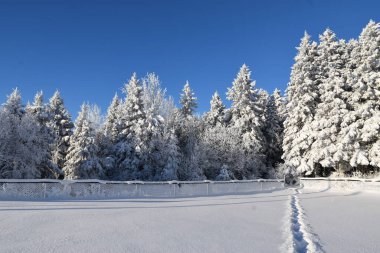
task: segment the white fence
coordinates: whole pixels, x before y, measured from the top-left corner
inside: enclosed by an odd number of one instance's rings
[[[81,199],[114,198],[140,198],[149,197],[154,198],[177,197],[205,196],[216,195],[239,194],[246,194],[261,191],[270,191],[284,188],[283,180],[254,180],[232,181],[217,181],[183,182],[176,181],[162,182],[118,181],[84,180],[68,181],[70,180],[0,180],[0,200],[31,199]]]
[[[380,193],[380,179],[364,179],[342,178],[301,178],[301,186],[305,189],[319,190],[346,191],[371,191]]]

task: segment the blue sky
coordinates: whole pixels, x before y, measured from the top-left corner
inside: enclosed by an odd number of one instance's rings
[[[0,101],[5,101],[6,96],[15,86],[21,90],[24,101],[31,100],[38,90],[43,90],[47,99],[56,89],[60,90],[71,113],[75,117],[83,100],[98,104],[105,111],[114,95],[130,77],[134,71],[141,77],[148,72],[156,72],[160,77],[169,94],[178,101],[179,94],[186,80],[189,81],[199,100],[199,113],[207,111],[212,93],[217,90],[224,95],[234,78],[240,66],[245,63],[251,67],[253,79],[257,80],[257,87],[272,91],[277,87],[284,90],[289,79],[290,70],[296,52],[295,48],[306,29],[316,41],[320,33],[329,26],[339,37],[345,39],[356,38],[370,19],[380,22],[380,1],[350,0],[316,0],[208,1],[204,0],[180,1],[152,0],[132,1],[69,1],[0,0]]]

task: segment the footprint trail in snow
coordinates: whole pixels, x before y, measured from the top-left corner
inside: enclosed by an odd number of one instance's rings
[[[311,229],[306,220],[304,212],[300,204],[298,194],[301,194],[297,188],[292,195],[290,199],[290,237],[288,241],[288,245],[289,252],[296,253],[323,253],[324,251],[320,245],[319,241],[318,236],[312,233]]]

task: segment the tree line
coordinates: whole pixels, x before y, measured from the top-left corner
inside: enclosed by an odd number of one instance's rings
[[[327,29],[319,38],[319,44],[310,40],[310,36],[306,32],[302,39],[298,49],[287,90],[287,112],[288,116],[284,124],[283,158],[287,169],[301,174],[313,176],[327,176],[335,171],[342,175],[358,171],[365,174],[378,172],[380,165],[380,53],[380,24],[371,20],[362,31],[358,39],[352,39],[347,42],[338,38],[331,29]]]
[[[336,171],[345,175],[359,170],[366,173],[378,171],[380,166],[380,75],[380,24],[371,20],[357,39],[346,41],[338,38],[332,30],[327,29],[315,43],[306,32],[298,48],[285,96],[281,96],[280,91],[276,89],[272,94],[257,88],[249,69],[245,64],[241,67],[226,94],[232,105],[228,109],[217,92],[212,96],[209,112],[196,116],[197,100],[188,81],[184,86],[180,98],[180,107],[176,107],[171,97],[167,96],[157,75],[151,72],[140,79],[134,73],[123,89],[123,96],[115,95],[104,117],[97,106],[84,103],[74,124],[58,90],[46,103],[41,92],[37,93],[32,104],[23,105],[19,90],[15,89],[0,108],[0,178],[48,178],[124,180],[221,180],[281,177],[288,172],[310,176],[327,176]]]

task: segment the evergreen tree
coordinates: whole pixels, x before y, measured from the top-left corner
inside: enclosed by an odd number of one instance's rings
[[[107,111],[104,124],[102,128],[103,132],[99,134],[99,146],[100,150],[99,155],[101,159],[102,166],[104,170],[104,176],[108,179],[116,179],[118,175],[118,170],[116,160],[117,159],[116,154],[116,146],[121,135],[121,117],[120,106],[122,105],[122,101],[116,93]]]
[[[44,125],[48,123],[49,117],[47,107],[43,102],[43,95],[42,91],[36,93],[33,104],[28,104],[26,107],[26,112],[31,114],[35,115],[41,125]]]
[[[306,32],[298,48],[298,53],[295,59],[295,63],[292,68],[290,80],[287,90],[287,114],[289,115],[284,122],[283,158],[286,163],[286,168],[293,171],[297,170],[300,173],[312,173],[313,169],[309,166],[304,158],[304,154],[308,151],[313,140],[310,125],[313,119],[315,113],[315,109],[319,99],[318,88],[318,67],[316,63],[316,59],[318,55],[316,42],[310,43],[310,37]]]
[[[203,172],[200,167],[199,162],[200,157],[201,153],[199,145],[199,139],[204,127],[202,120],[197,117],[193,116],[189,116],[185,119],[181,113],[176,122],[176,132],[178,140],[178,145],[180,149],[182,159],[181,160],[181,164],[178,173],[179,180],[202,180],[204,177]]]
[[[251,80],[251,73],[248,67],[244,64],[241,68],[237,76],[233,82],[233,86],[227,91],[227,98],[232,101],[231,111],[232,115],[232,124],[240,130],[241,147],[246,151],[246,168],[250,177],[262,177],[261,173],[265,171],[265,157],[263,154],[265,147],[265,140],[262,132],[263,122],[263,101],[260,99],[259,92],[255,87],[255,81]]]
[[[356,60],[356,67],[353,72],[352,77],[352,88],[353,92],[349,102],[351,110],[345,118],[344,141],[345,147],[352,147],[352,155],[350,161],[350,165],[360,169],[364,169],[370,166],[380,167],[377,150],[380,142],[380,115],[379,111],[380,87],[380,24],[370,21],[360,34],[357,46],[352,53]]]
[[[185,117],[185,118],[193,115],[197,106],[197,101],[196,103],[197,98],[195,97],[193,92],[190,87],[188,80],[184,86],[182,94],[181,93],[180,104],[182,105],[182,109],[181,107],[180,111],[183,117]]]
[[[90,121],[89,116],[90,106],[87,104],[83,104],[76,120],[75,125],[75,130],[70,140],[70,145],[67,156],[67,160],[65,164],[64,171],[66,179],[97,179],[103,177],[103,169],[100,163],[98,156],[99,149],[95,142],[96,134],[95,130],[93,127],[93,122]]]
[[[177,137],[174,131],[175,130],[171,130],[167,139],[164,152],[165,152],[166,162],[160,177],[161,180],[177,180],[178,178],[178,172],[181,160],[181,155],[179,150]]]
[[[209,112],[207,114],[206,112],[205,118],[206,124],[212,127],[213,127],[218,124],[223,124],[224,122],[224,116],[225,108],[226,108],[222,101],[222,100],[219,95],[218,92],[215,92],[212,97],[211,101],[210,102],[211,107]]]
[[[0,178],[6,178],[27,179],[40,178],[44,177],[44,171],[42,171],[42,165],[48,156],[49,146],[48,137],[45,131],[41,131],[41,128],[35,116],[25,113],[25,109],[21,101],[21,96],[18,90],[16,88],[8,98],[7,102],[0,108]]]
[[[116,146],[116,155],[120,174],[119,178],[124,179],[137,179],[141,178],[141,162],[144,150],[145,150],[145,144],[143,138],[146,125],[146,115],[144,111],[143,94],[143,90],[135,72],[126,86],[125,85],[124,91],[127,95],[125,101],[121,107],[120,112],[122,116],[120,124],[121,130],[120,137]]]
[[[266,150],[267,159],[267,163],[269,167],[275,168],[278,163],[282,162],[281,158],[283,151],[282,152],[283,130],[283,106],[280,93],[278,89],[276,89],[273,94],[269,97],[267,105],[266,114],[266,118],[265,127],[263,130],[266,140],[267,147]]]
[[[50,126],[53,130],[55,134],[55,141],[52,147],[52,156],[53,162],[57,164],[59,168],[63,169],[66,157],[69,146],[70,137],[72,133],[73,124],[71,120],[71,117],[64,105],[64,102],[59,92],[57,90],[52,97],[49,102],[49,113],[51,117],[50,122]]]
[[[119,98],[117,94],[116,93],[107,111],[107,113],[104,125],[104,135],[109,139],[111,143],[115,143],[118,139],[120,134],[120,117],[121,119],[120,110],[120,106],[122,102]]]
[[[283,96],[282,98],[281,92],[280,90],[276,88],[273,93],[272,95],[274,102],[275,107],[276,109],[276,113],[280,119],[281,123],[283,124],[284,121],[287,116],[286,107],[286,102],[284,98]]]
[[[8,98],[5,104],[3,104],[3,109],[8,113],[11,115],[12,115],[16,116],[20,118],[24,115],[25,111],[23,104],[22,106],[21,95],[18,89],[17,88],[13,90],[13,91],[8,97]]]
[[[343,151],[339,149],[339,142],[338,137],[342,120],[347,112],[347,107],[345,99],[348,95],[347,93],[351,88],[347,85],[345,67],[347,61],[346,57],[346,45],[344,41],[339,41],[331,30],[327,29],[320,37],[320,43],[318,47],[318,51],[319,81],[318,87],[321,101],[317,104],[313,121],[311,125],[311,129],[313,138],[313,142],[308,152],[305,156],[311,169],[318,169],[316,172],[319,175],[323,175],[324,171],[329,168],[334,168],[336,164],[344,162],[345,159]]]
[[[43,94],[40,90],[35,96],[33,104],[27,105],[26,110],[27,113],[36,119],[40,133],[45,136],[44,140],[46,141],[44,147],[47,147],[45,160],[41,164],[39,169],[41,170],[41,178],[56,178],[63,179],[64,175],[63,171],[53,162],[50,150],[51,149],[51,145],[54,141],[55,136],[53,130],[50,128],[49,123],[50,118],[48,105],[44,103]]]

